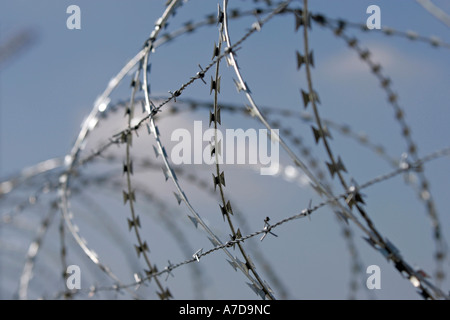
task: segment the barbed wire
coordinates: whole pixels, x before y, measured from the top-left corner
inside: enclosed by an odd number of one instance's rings
[[[438,283],[444,279],[443,265],[446,255],[446,245],[427,178],[423,173],[424,163],[450,155],[450,149],[444,149],[419,158],[417,144],[412,138],[411,131],[390,81],[381,71],[381,66],[371,60],[370,51],[362,48],[357,40],[346,34],[347,27],[368,31],[365,25],[310,12],[307,0],[303,0],[303,7],[294,7],[291,1],[278,2],[264,1],[266,8],[247,11],[228,9],[228,1],[219,2],[217,16],[211,14],[201,21],[185,23],[181,29],[164,33],[168,21],[185,2],[178,0],[170,0],[143,47],[110,81],[106,89],[95,102],[92,110],[84,122],[70,153],[63,158],[49,160],[0,183],[0,196],[9,195],[27,182],[34,181],[40,187],[11,210],[3,212],[0,226],[10,226],[19,215],[39,202],[44,194],[57,191],[59,200],[52,203],[53,211],[42,220],[36,237],[29,245],[19,285],[18,297],[28,298],[28,287],[41,243],[56,209],[62,210],[59,228],[62,280],[66,282],[67,256],[69,247],[66,242],[67,230],[85,254],[115,285],[109,286],[92,285],[88,290],[65,290],[55,294],[54,298],[70,299],[83,292],[90,297],[101,291],[126,291],[134,298],[140,298],[137,288],[154,278],[160,300],[171,298],[173,294],[157,279],[182,266],[200,261],[205,256],[221,251],[225,253],[231,266],[245,275],[249,287],[262,298],[274,299],[275,295],[269,284],[260,277],[252,260],[243,245],[246,240],[259,236],[261,241],[270,236],[278,236],[273,231],[280,226],[298,219],[307,217],[328,205],[341,225],[352,261],[351,266],[355,278],[361,271],[361,263],[353,237],[353,230],[347,225],[349,221],[366,236],[365,240],[377,251],[393,263],[395,268],[413,285],[424,298],[449,300],[449,296],[425,277],[423,270],[412,268],[396,247],[376,227],[364,205],[361,190],[403,174],[413,173],[419,177],[419,186],[413,186],[424,204],[432,224],[437,268],[435,275]],[[222,111],[237,112],[252,117],[269,130],[271,140],[279,142],[293,164],[308,178],[313,190],[323,199],[315,205],[311,204],[300,212],[273,223],[267,214],[262,229],[242,235],[245,214],[234,216],[236,209],[230,195],[225,194],[225,173],[219,162],[220,141],[217,134],[222,122]],[[312,79],[312,67],[316,67],[308,36],[312,22],[326,27],[355,50],[378,79],[387,96],[406,143],[408,158],[397,159],[388,155],[381,144],[372,143],[367,136],[354,133],[350,127],[325,118],[319,112],[320,100]],[[136,272],[132,283],[123,282],[87,244],[74,220],[74,211],[71,207],[71,197],[77,193],[75,182],[114,184],[109,177],[80,179],[81,168],[97,162],[113,145],[124,146],[125,160],[121,164],[121,172],[125,178],[126,186],[122,193],[123,199],[129,210],[128,229],[134,231],[137,257],[143,257],[146,266],[145,275]],[[137,189],[161,210],[165,210],[165,200],[158,199],[137,183],[135,178],[136,164],[133,154],[133,139],[143,127],[147,127],[148,134],[156,140],[153,149],[162,162],[165,181],[171,180],[178,205],[184,203],[188,210],[187,216],[196,228],[200,225],[213,245],[209,250],[199,249],[189,258],[174,264],[170,263],[160,271],[150,260],[148,245],[140,231],[141,223],[135,206]],[[289,14],[295,18],[295,30],[302,30],[304,53],[296,52],[298,70],[305,69],[307,89],[300,89],[300,97],[305,108],[311,105],[313,115],[287,109],[260,107],[250,89],[243,71],[239,68],[236,53],[252,35],[261,32],[266,23],[274,17]],[[184,175],[170,163],[157,123],[164,115],[163,108],[168,111],[167,117],[177,113],[179,102],[190,104],[192,112],[198,106],[209,109],[209,125],[214,124],[214,140],[211,144],[211,157],[215,157],[213,184],[216,200],[231,232],[230,240],[222,242],[193,206],[176,175]],[[199,71],[166,97],[155,99],[150,92],[151,71],[150,67],[151,55],[160,46],[202,27],[215,25],[219,28],[219,41],[215,43],[212,60],[204,68],[199,64]],[[347,170],[341,157],[332,152],[331,128],[367,147],[389,163],[395,170],[359,185],[355,181],[347,182],[343,174]],[[92,149],[90,154],[84,155],[85,146],[94,130],[118,106],[125,106],[126,128],[100,141],[98,148]],[[238,91],[243,94],[249,104],[248,109],[219,102],[221,79],[220,63],[224,58],[238,80],[233,79]],[[322,141],[328,162],[322,162],[311,154],[316,149],[307,146],[299,135],[293,134],[291,129],[270,117],[295,118],[312,127],[316,146]],[[184,99],[185,90],[199,80],[206,84],[206,75],[214,66],[215,72],[210,81],[209,92],[214,94],[213,102],[201,103]],[[383,26],[379,32],[431,44],[436,47],[448,49],[450,45],[434,37],[425,37],[411,31],[404,32]],[[236,43],[231,42],[228,21],[254,15],[256,20]],[[111,95],[135,67],[134,75],[131,81],[131,98],[121,103],[111,104]],[[322,168],[328,169],[332,179],[338,176],[343,192],[336,196]],[[176,226],[166,220],[176,242],[183,244],[183,235],[176,233]],[[189,183],[211,188],[206,182],[184,176]],[[351,290],[350,297],[355,297],[358,283],[354,277],[350,283]],[[243,262],[227,250],[238,246]],[[137,119],[135,109],[140,103],[144,117]],[[276,282],[276,277],[267,272],[272,282]],[[145,168],[151,162],[138,165]],[[357,210],[361,218],[354,214],[353,209]],[[298,149],[300,157],[290,145]],[[281,135],[273,129],[280,128]],[[113,156],[115,162],[122,162]]]
[[[261,242],[269,234],[273,235],[272,230],[286,223],[303,218],[309,218],[314,213],[325,206],[341,199],[345,199],[352,195],[352,191],[348,191],[339,195],[334,199],[321,202],[315,205],[310,204],[298,213],[294,215],[287,217],[272,224],[269,223],[270,219],[265,219],[263,228],[236,239],[232,239],[224,243],[202,252],[196,252],[192,258],[181,261],[177,263],[170,263],[162,270],[132,283],[121,285],[116,284],[112,286],[97,287],[93,286],[88,291],[91,296],[97,292],[104,291],[117,291],[134,287],[139,286],[155,277],[170,273],[174,270],[188,264],[200,262],[201,258],[228,247],[228,248],[254,237],[262,235]],[[450,156],[450,147],[432,153],[420,159],[409,166],[401,167],[386,174],[381,175],[364,183],[359,186],[360,190],[366,189],[372,186],[400,175],[406,172],[413,171],[422,166],[426,163],[443,157]],[[450,299],[450,297],[437,288],[425,279],[423,270],[420,269],[411,271],[412,275],[406,277],[414,286],[420,290],[417,292],[424,296],[424,298],[429,298],[433,299],[442,298]],[[371,242],[374,239],[368,238],[368,242],[382,254],[388,258],[389,254],[384,248],[376,248],[375,243]],[[428,294],[428,287],[435,295]],[[396,263],[403,263],[401,260]]]

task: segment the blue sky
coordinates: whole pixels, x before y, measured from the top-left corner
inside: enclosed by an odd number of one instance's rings
[[[0,177],[5,178],[28,166],[50,158],[63,156],[69,152],[85,116],[90,112],[95,100],[122,66],[139,51],[164,9],[164,1],[100,1],[4,0],[0,5],[0,42],[22,29],[32,29],[37,40],[0,70]],[[381,64],[383,73],[391,78],[421,156],[448,146],[449,90],[450,76],[448,58],[449,50],[395,36],[388,37],[377,31],[364,32],[349,27],[348,33],[357,37],[363,47],[370,49],[373,59]],[[323,117],[351,127],[355,132],[365,132],[372,141],[382,144],[390,155],[399,158],[406,148],[393,112],[377,80],[358,56],[328,30],[314,24],[310,36],[310,44],[314,51],[315,65],[312,71],[314,85],[321,99],[320,112]],[[321,298],[344,299],[347,295],[349,274],[348,255],[333,213],[323,210],[308,224],[305,219],[280,226],[279,237],[265,240],[261,245],[272,261],[294,298]],[[288,15],[275,18],[244,43],[238,53],[238,62],[258,105],[304,111],[299,90],[306,87],[305,70],[296,71],[295,51],[303,51],[302,30],[294,33],[294,17]],[[379,228],[400,247],[407,260],[433,272],[431,229],[422,204],[400,177],[366,190],[367,206]],[[306,207],[313,194],[309,189],[275,177],[262,177],[252,172],[230,167],[227,172],[227,188],[248,216],[253,231],[262,228],[263,216],[270,215],[273,222],[291,215]],[[363,23],[367,20],[366,7],[375,3],[381,7],[381,24],[402,31],[412,30],[424,36],[435,35],[450,44],[449,28],[413,1],[310,0],[310,10],[334,18]],[[152,57],[152,93],[165,96],[169,90],[174,91],[198,71],[198,63],[205,67],[211,60],[213,45],[218,38],[217,28],[209,26],[160,47]],[[354,178],[360,183],[390,171],[391,167],[362,146],[336,132],[331,140],[333,150],[344,159],[349,179]],[[383,272],[383,287],[375,295],[389,299],[418,299],[411,286],[377,253],[367,247],[356,230],[355,240],[363,258],[363,265],[379,264]],[[219,253],[202,260],[208,270],[222,270],[229,281],[221,281],[221,273],[207,272],[212,284],[207,292],[216,297],[254,298],[240,275],[224,264],[224,255]],[[426,171],[447,238],[450,238],[448,214],[449,167],[448,158],[428,164]],[[187,1],[170,20],[167,31],[174,30],[191,20],[196,21],[217,10],[217,1]],[[216,203],[201,193],[192,191],[188,196],[226,238],[228,231],[222,221]],[[166,139],[176,127],[191,128],[194,120],[207,119],[207,110],[202,110],[160,120]],[[222,80],[221,101],[243,105],[247,100],[234,89],[232,69],[221,64]],[[277,118],[303,138],[321,161],[328,161],[321,146],[315,146],[309,126],[295,119]],[[234,114],[228,114],[222,118],[225,127],[262,128],[256,121]],[[183,97],[212,102],[208,87],[198,81],[184,92]],[[81,8],[81,30],[68,30],[66,8],[74,3]],[[232,40],[237,41],[254,22],[254,16],[233,21],[230,27]],[[168,281],[177,297],[192,297],[183,285],[183,274]],[[169,254],[162,248],[151,247],[161,266],[168,260],[183,260],[183,254]],[[172,193],[173,185],[151,185],[171,206],[177,206]],[[124,118],[117,117],[105,124],[102,138],[125,127]],[[129,98],[128,77],[113,95],[112,102]],[[195,167],[191,171],[209,181],[212,169]],[[194,246],[209,248],[210,244],[203,235],[195,235]],[[230,1],[229,7],[254,8],[252,1]],[[154,157],[150,146],[145,142],[136,154]],[[127,206],[123,208],[118,224],[126,227]],[[444,10],[450,13],[450,3],[442,1],[433,1]],[[111,210],[115,207],[106,195],[102,205]],[[288,157],[282,153],[281,164],[290,165]],[[106,242],[99,252],[111,253]],[[93,138],[92,147],[101,142],[101,138]],[[180,222],[190,235],[196,232]],[[117,261],[112,261],[121,272],[126,273]],[[219,219],[208,216],[213,209]],[[335,190],[341,192],[342,188],[334,181]],[[367,294],[360,292],[360,298],[366,298]]]

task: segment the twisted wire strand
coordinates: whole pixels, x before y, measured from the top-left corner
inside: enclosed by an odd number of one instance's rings
[[[71,152],[65,159],[65,165],[67,169],[61,176],[61,184],[60,189],[63,213],[63,218],[67,221],[72,219],[70,205],[68,198],[73,191],[73,187],[69,185],[68,180],[75,172],[77,168],[95,159],[108,149],[111,145],[124,143],[123,139],[124,135],[127,137],[138,131],[142,124],[149,121],[154,132],[157,132],[157,142],[160,153],[164,153],[162,144],[159,138],[159,133],[154,123],[157,114],[163,106],[180,96],[183,91],[195,81],[199,79],[203,80],[205,73],[215,65],[217,71],[220,60],[224,57],[229,61],[233,61],[234,57],[234,53],[245,40],[254,32],[260,30],[262,25],[266,22],[265,20],[256,22],[250,31],[239,41],[232,46],[229,45],[226,51],[211,62],[207,68],[203,69],[194,77],[189,81],[181,86],[179,90],[174,91],[169,98],[164,101],[157,107],[150,101],[150,93],[147,79],[148,73],[148,58],[150,51],[154,50],[156,42],[156,37],[165,24],[165,21],[158,20],[155,28],[145,46],[121,71],[117,76],[110,81],[107,88],[94,105],[94,108],[83,125],[83,127]],[[118,135],[114,135],[108,142],[95,152],[86,158],[80,158],[79,153],[83,150],[88,136],[96,126],[104,112],[108,107],[110,102],[109,97],[111,93],[122,80],[125,75],[141,61],[141,65],[138,70],[144,70],[144,93],[148,115],[139,122],[138,125],[132,127],[129,120],[128,127]],[[338,197],[334,197],[328,186],[319,179],[314,178],[320,176],[315,172],[310,172],[315,181],[321,182],[316,186],[320,194],[325,194],[328,200],[327,205],[333,205],[342,209],[344,216],[350,219],[357,224],[359,228],[368,235],[375,248],[386,250],[390,253],[390,260],[394,261],[396,267],[400,272],[405,271],[408,275],[410,281],[414,284],[413,277],[418,276],[420,293],[426,297],[446,297],[427,280],[422,277],[404,262],[399,255],[392,251],[391,244],[383,239],[374,227],[365,211],[361,212],[360,206],[356,203],[357,208],[363,216],[363,218],[369,225],[369,230],[364,228],[359,222],[351,213],[351,205],[350,210],[343,208],[343,205],[339,203],[341,199],[348,203],[347,199],[351,196],[355,196],[355,192],[350,192],[348,186],[341,182],[346,192],[345,196]],[[402,110],[396,105],[396,95],[387,84],[387,91],[390,102],[396,111],[396,116],[403,128],[403,134],[407,141],[409,152],[413,159],[413,163],[404,161],[400,163],[400,172],[394,172],[381,176],[358,187],[358,190],[379,182],[392,178],[398,174],[413,171],[418,173],[421,179],[421,190],[424,195],[428,189],[428,182],[422,172],[418,170],[423,163],[444,155],[448,154],[448,151],[442,151],[425,157],[423,162],[416,153],[416,145],[409,134],[409,128],[404,120]],[[433,201],[431,197],[420,196],[424,200],[428,207],[429,215],[433,222],[435,233],[436,242],[441,241],[440,234],[440,224],[435,215]],[[275,11],[268,11],[273,13],[277,10],[280,10],[275,14],[281,14],[287,12],[293,12],[298,15],[299,9],[292,9],[287,8],[290,2],[279,4]],[[19,185],[10,182],[0,184],[0,195],[8,193]],[[131,142],[126,139],[127,149],[127,160],[126,164],[127,170],[130,170],[131,164],[130,150]],[[177,1],[168,1],[168,8],[163,16],[164,17],[166,13],[173,12],[180,3]],[[310,16],[315,20],[320,16],[309,15],[307,7],[307,1],[305,0],[305,5],[302,14],[304,21],[308,20]],[[61,254],[62,261],[65,257],[64,232],[64,225],[61,225],[61,241],[62,245]],[[95,260],[96,254],[86,246],[86,247],[81,246],[91,260]],[[238,72],[239,86],[250,93],[245,82]],[[280,224],[274,224],[263,230],[258,234],[265,234]],[[370,59],[364,58],[376,75],[376,65],[372,63]],[[196,27],[192,29],[192,24],[187,24],[182,32],[192,32]],[[130,174],[127,172],[128,184],[128,194],[130,195],[132,191],[131,184],[129,180]],[[411,40],[416,40],[421,38],[404,32],[403,36],[407,35]],[[128,286],[119,283],[115,285],[116,290],[122,288],[127,290]],[[222,245],[241,245],[241,240],[234,243],[230,241]],[[199,253],[191,260],[198,261],[205,253]],[[338,20],[340,25],[339,29],[334,29],[336,33],[342,33],[342,21]],[[431,44],[446,47],[440,42],[430,41],[434,39],[429,39]],[[169,36],[165,37],[163,34],[161,43],[173,39]],[[355,48],[361,55],[365,55],[366,51],[361,51],[357,44]],[[261,114],[262,121],[266,121],[268,125],[274,127],[274,123],[267,121]],[[175,265],[169,265],[164,272],[170,272]],[[330,156],[333,167],[338,164],[334,158]],[[99,267],[108,274],[108,270],[101,265],[97,260]],[[166,157],[163,156],[166,168],[170,166]],[[309,88],[310,95],[313,93],[312,80]],[[444,246],[437,250],[436,257],[444,248]],[[309,69],[310,61],[305,61],[306,68]],[[258,107],[252,107],[253,112],[259,112]],[[218,105],[216,97],[214,110],[217,110]],[[325,125],[332,124],[327,122],[322,118],[320,118]],[[170,175],[176,171],[171,169],[167,171]],[[349,44],[352,39],[348,38],[343,37]],[[308,166],[304,166],[305,172],[309,172]],[[237,17],[240,15],[232,13],[231,17]],[[73,234],[70,223],[68,223],[69,230]],[[384,31],[387,35],[396,33]],[[388,79],[382,76],[380,82]],[[217,250],[226,248],[219,245]],[[77,241],[86,245],[84,240]],[[307,21],[303,28],[307,30]],[[426,289],[428,286],[434,295]],[[293,162],[297,164],[295,155]],[[218,71],[216,72],[216,84],[217,80]],[[339,170],[336,172],[339,177],[340,172]],[[211,24],[211,18],[207,24]],[[314,98],[312,98],[312,104],[314,104]],[[322,140],[326,141],[326,135]],[[237,68],[236,60],[234,66]],[[216,137],[216,148],[217,146],[217,135]],[[270,1],[265,1],[269,5]],[[151,278],[156,275],[153,273]],[[309,211],[313,209],[304,209]],[[306,53],[310,52],[306,49]]]
[[[334,199],[325,200],[313,206],[306,207],[298,213],[280,220],[270,225],[270,229],[265,228],[255,231],[237,239],[231,240],[198,254],[199,256],[184,260],[174,264],[170,264],[160,271],[148,277],[140,279],[139,281],[120,286],[116,285],[112,286],[94,287],[90,288],[89,293],[94,293],[102,291],[118,291],[136,286],[148,281],[153,277],[169,273],[178,268],[187,264],[198,262],[197,258],[201,258],[227,247],[231,247],[237,243],[242,242],[259,235],[268,233],[275,228],[295,220],[308,217],[320,209],[341,198],[345,198],[352,193],[348,191],[339,195]],[[412,164],[408,167],[399,168],[388,173],[376,177],[360,185],[360,190],[365,189],[377,184],[391,179],[402,174],[416,169],[431,161],[444,157],[450,156],[450,147],[448,147],[429,154],[418,161]],[[414,280],[408,274],[407,278],[413,282],[419,281],[419,285],[416,284],[417,287],[428,287],[436,293],[438,298],[450,299],[449,296],[436,287],[419,272],[414,271]],[[381,253],[383,248],[378,248]],[[432,295],[427,298],[433,298]]]
[[[218,94],[220,91],[220,83],[219,68],[220,64],[219,61],[216,65],[214,85],[213,84],[214,98],[213,108],[214,116],[214,150],[216,174],[217,179],[214,179],[214,188],[218,187],[219,192],[222,203],[220,207],[223,216],[226,217],[229,227],[232,233],[230,238],[234,239],[240,237],[240,229],[236,229],[231,219],[231,215],[233,214],[233,210],[229,200],[227,201],[224,193],[225,179],[224,171],[221,172],[219,161],[219,154],[221,151],[218,138],[218,125],[220,118],[220,108],[218,104]],[[272,300],[275,299],[271,288],[263,281],[258,273],[254,264],[249,256],[244,249],[242,244],[239,242],[238,247],[245,261],[245,265],[248,270],[252,272],[259,285],[255,288],[255,292],[261,292],[262,289],[264,296]],[[221,10],[220,5],[218,5],[219,39],[218,44],[215,48],[214,56],[219,55],[222,51],[222,44],[225,40],[226,36],[227,22],[226,18],[227,5],[228,5],[226,0],[223,3],[223,11]]]
[[[403,138],[406,142],[407,146],[407,153],[404,155],[415,161],[419,160],[417,143],[413,140],[410,127],[406,121],[404,111],[398,103],[398,96],[391,87],[391,80],[381,72],[381,66],[371,59],[370,51],[363,49],[355,38],[348,36],[345,32],[345,25],[341,24],[337,26],[331,25],[325,20],[319,19],[321,25],[331,28],[336,36],[346,41],[350,48],[355,50],[363,61],[368,64],[373,74],[377,77],[380,82],[381,86],[388,96],[388,101],[394,110],[395,114],[395,119],[399,124]],[[433,231],[433,236],[435,244],[435,259],[437,264],[435,274],[441,283],[445,277],[443,269],[443,265],[446,258],[446,253],[448,246],[444,238],[441,230],[441,226],[435,203],[429,187],[430,183],[425,175],[424,170],[418,170],[416,173],[419,179],[419,183],[420,187],[416,190],[419,199],[424,203],[428,217],[429,217]],[[399,165],[407,165],[407,157],[399,161]]]
[[[305,99],[305,107],[311,102],[319,132],[321,137],[327,154],[332,163],[328,163],[332,178],[336,174],[341,184],[345,190],[350,190],[341,172],[346,170],[340,158],[336,161],[328,141],[327,135],[321,120],[316,103],[318,100],[317,95],[313,89],[310,66],[311,67],[309,44],[308,37],[308,31],[310,16],[308,9],[308,0],[303,0],[303,6],[302,16],[303,22],[303,35],[305,51],[304,60],[309,93],[308,101]],[[347,204],[351,211],[354,205],[368,226],[373,235],[371,238],[375,243],[388,252],[388,256],[396,265],[397,270],[401,273],[406,272],[411,278],[416,277],[414,269],[407,264],[399,255],[397,251],[384,239],[379,231],[375,226],[372,220],[362,206],[364,203],[354,184],[351,189],[355,192],[351,197],[346,199]],[[432,297],[433,293],[440,296],[442,292],[433,286],[431,289],[435,292],[430,292],[426,287],[421,284],[427,280],[423,279],[423,281],[419,281],[419,285],[420,289],[419,294],[425,297]],[[410,147],[409,152],[415,154],[415,145],[412,141],[411,137],[408,135],[405,137]],[[391,104],[398,110],[398,112],[402,111],[396,102],[396,99],[390,99]],[[398,120],[402,125],[406,126],[403,116]],[[367,58],[367,55],[362,55],[363,60]],[[394,94],[390,93],[391,98]]]
[[[191,80],[184,84],[167,99],[155,107],[146,96],[146,110],[148,115],[139,122],[136,127],[138,128],[148,116],[150,123],[150,131],[154,136],[157,144],[158,152],[162,159],[165,167],[164,172],[166,178],[170,178],[177,190],[177,199],[179,203],[184,202],[193,216],[192,218],[196,225],[201,225],[208,235],[210,239],[214,244],[218,244],[222,243],[219,239],[206,224],[190,203],[176,176],[176,175],[169,162],[164,148],[161,142],[159,131],[155,124],[154,116],[160,108],[172,100],[181,95],[184,90],[196,80],[203,79],[204,73],[208,70],[226,55],[221,54],[204,69],[202,74],[197,73],[196,77],[191,78]],[[264,290],[265,287],[261,288],[257,281],[249,274],[247,266],[242,263],[235,257],[224,247],[223,250],[230,259],[235,267],[241,271],[250,281],[250,287],[263,298],[268,297],[273,298],[273,297],[268,289]],[[238,46],[254,33],[256,29],[252,27],[236,44],[235,42],[234,47]],[[266,19],[266,21],[270,20],[280,9],[276,9]],[[144,66],[146,63],[144,60]]]
[[[70,209],[69,198],[70,187],[69,183],[71,175],[70,173],[75,163],[88,135],[99,121],[98,113],[105,109],[109,101],[109,96],[119,83],[132,68],[144,57],[144,62],[148,57],[148,51],[146,51],[146,47],[124,66],[117,76],[112,79],[103,93],[97,100],[93,109],[85,121],[73,147],[70,154],[66,156],[65,160],[68,173],[65,174],[60,177],[60,184],[61,182],[60,192],[61,210],[67,226],[72,235],[78,244],[90,259],[95,264],[113,280],[120,284],[120,279],[106,266],[102,264],[98,258],[97,254],[88,247],[86,242],[79,234],[78,229],[72,220],[73,214]],[[157,36],[161,28],[161,23],[164,24],[170,14],[172,14],[180,1],[173,0],[168,6],[156,25],[150,36],[150,41],[153,41]],[[168,296],[168,292],[162,292],[161,295]],[[145,62],[143,67],[146,67]],[[135,296],[133,292],[130,293]]]

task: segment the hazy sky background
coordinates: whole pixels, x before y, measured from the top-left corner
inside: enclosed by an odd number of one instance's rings
[[[90,111],[96,98],[106,87],[109,81],[141,48],[163,10],[165,1],[65,0],[3,0],[0,5],[0,44],[20,30],[30,29],[35,37],[34,42],[0,69],[0,176],[2,181],[25,167],[50,158],[63,156],[69,152],[84,118]],[[364,32],[350,27],[346,32],[359,38],[362,47],[370,48],[374,60],[381,64],[383,72],[391,78],[421,156],[449,145],[449,50],[395,36],[388,37],[377,31]],[[313,83],[321,99],[320,112],[323,117],[349,126],[356,132],[366,132],[372,141],[382,144],[390,155],[398,159],[406,149],[394,113],[376,79],[353,51],[327,29],[313,24],[309,42],[314,52]],[[279,238],[268,237],[262,242],[252,239],[264,252],[294,299],[344,299],[348,296],[349,255],[331,210],[320,209],[310,222],[305,219],[284,225],[275,231]],[[304,111],[299,88],[306,89],[305,70],[296,71],[295,51],[303,51],[302,31],[294,32],[295,21],[292,15],[283,15],[272,20],[244,43],[238,53],[238,62],[258,105]],[[434,267],[431,227],[423,205],[400,177],[365,190],[368,211],[380,230],[399,247],[406,260],[433,273]],[[248,219],[251,232],[262,228],[264,217],[269,216],[273,222],[301,211],[314,196],[311,190],[278,177],[264,177],[242,167],[226,167],[227,191]],[[366,8],[375,3],[381,7],[381,25],[404,31],[411,30],[425,36],[435,35],[450,44],[449,28],[428,13],[414,1],[319,0],[310,2],[310,11],[363,24],[367,19]],[[205,67],[211,60],[213,45],[219,39],[216,26],[209,26],[160,47],[152,57],[151,88],[154,95],[166,95],[169,90],[174,91],[198,71],[198,63]],[[243,276],[230,268],[222,252],[204,258],[200,264],[206,274],[205,296],[215,298],[257,298],[246,286]],[[353,141],[333,131],[332,149],[345,160],[348,181],[353,177],[361,184],[392,169],[387,163]],[[368,247],[355,228],[355,243],[361,254],[363,268],[375,263],[382,268],[382,289],[375,292],[376,297],[388,299],[419,299],[410,284],[378,253]],[[449,239],[449,163],[447,158],[430,163],[426,170],[441,220],[445,237]],[[172,193],[174,186],[157,171],[144,182],[178,212],[180,228],[185,230],[194,250],[212,247],[202,232],[194,230],[187,220],[185,207],[178,209]],[[163,227],[152,227],[149,217],[146,231],[151,252],[160,267],[186,259]],[[86,200],[79,198],[81,222],[86,228],[79,232],[95,240],[96,250],[130,283],[132,277],[108,242],[100,244],[106,231],[90,230],[91,209],[81,208]],[[216,201],[182,180],[191,201],[225,240],[230,232],[223,221]],[[102,187],[91,187],[92,195],[131,240],[125,218],[129,216],[129,209],[121,204],[121,189],[109,192]],[[205,14],[217,14],[217,1],[193,0],[187,2],[169,21],[168,31],[175,30],[186,22],[202,20]],[[192,128],[194,119],[207,121],[208,110],[201,110],[161,120],[162,135],[168,145],[171,131],[179,127]],[[243,109],[246,97],[235,90],[232,69],[221,63],[222,86],[219,101],[239,104]],[[291,118],[275,117],[299,135],[321,161],[328,161],[322,146],[315,146],[310,126]],[[166,282],[175,298],[194,298],[188,272],[181,268]],[[21,257],[1,261],[2,298],[9,297],[15,281],[5,281],[22,268]],[[234,128],[263,128],[257,122],[236,114],[223,114],[223,126]],[[208,87],[198,81],[184,92],[182,97],[212,102]],[[246,17],[230,23],[231,40],[235,43],[254,22],[255,17]],[[68,30],[66,8],[74,3],[81,8],[81,30]],[[136,156],[149,157],[155,161],[150,137],[137,140],[132,149]],[[103,126],[105,138],[126,126],[121,112]],[[186,168],[212,185],[211,174],[216,168],[195,166]],[[112,102],[129,99],[129,76],[112,96]],[[253,1],[229,1],[229,7],[254,8]],[[79,255],[73,254],[72,263],[94,268]],[[450,13],[449,1],[435,0],[436,5]],[[285,153],[280,150],[283,167],[291,164]],[[101,142],[100,133],[91,145],[94,149]],[[50,235],[57,237],[57,226],[46,240],[53,245]],[[116,180],[126,183],[118,168]],[[367,294],[360,290],[358,298],[368,298]],[[334,180],[336,193],[343,189]],[[2,204],[2,213],[12,204]],[[206,79],[215,73],[211,69]]]

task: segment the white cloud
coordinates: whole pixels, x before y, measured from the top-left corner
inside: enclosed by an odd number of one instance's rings
[[[374,42],[368,44],[364,47],[369,49],[371,61],[380,65],[382,73],[387,76],[396,78],[403,77],[412,78],[410,76],[434,73],[438,70],[432,62],[424,60],[410,53],[399,50],[387,44]],[[329,56],[321,65],[321,70],[326,78],[335,81],[338,77],[341,81],[363,77],[367,77],[370,73],[370,69],[367,63],[361,60],[356,51],[345,48],[336,53]]]

